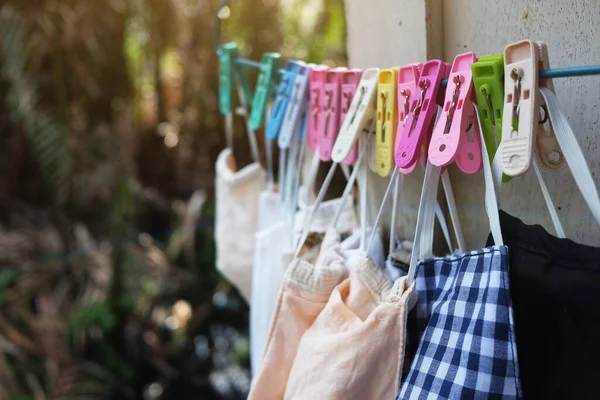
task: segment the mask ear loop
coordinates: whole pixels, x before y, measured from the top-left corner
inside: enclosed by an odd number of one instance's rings
[[[267,188],[273,192],[275,187],[274,180],[273,155],[272,140],[270,140],[265,136],[265,151],[267,166]],[[272,108],[272,104],[269,104],[265,112],[265,121],[269,120]]]
[[[600,200],[595,182],[587,165],[585,158],[574,133],[561,109],[555,94],[548,88],[541,87],[540,92],[545,100],[549,119],[554,129],[556,138],[570,169],[577,186],[596,221],[600,226]],[[548,208],[555,210],[551,202],[547,202]]]
[[[291,227],[291,232],[294,232],[295,224],[295,214],[298,203],[298,196],[303,163],[305,152],[307,146],[306,133],[306,112],[303,116],[303,122],[301,125],[298,139],[292,147],[293,150],[290,156],[290,164],[295,164],[290,166],[289,170],[294,172],[289,185],[288,184],[289,200],[288,208],[289,223]],[[291,246],[294,247],[293,235],[291,235]]]
[[[410,267],[407,276],[407,285],[413,284],[416,275],[419,255],[424,260],[421,250],[428,244],[423,243],[423,228],[432,230],[434,214],[433,206],[436,198],[441,169],[428,162],[419,206],[413,251],[411,255]],[[498,203],[495,191],[495,181],[489,159],[488,157],[483,157],[483,164],[485,183],[485,199],[486,209],[490,225],[491,232],[496,245],[503,245],[498,208]],[[487,151],[483,134],[480,127],[479,134],[481,136],[482,148],[482,154],[487,154]],[[500,174],[496,179],[502,179]],[[477,118],[480,117],[476,111]],[[430,237],[427,233],[425,236]]]
[[[308,236],[310,227],[313,221],[315,213],[320,206],[335,174],[338,164],[337,162],[333,162],[321,187],[315,201],[311,207],[308,215],[305,219],[301,236],[297,244],[295,255],[295,257],[298,257],[301,249]],[[341,202],[343,204],[345,201],[345,197],[347,198],[352,187],[353,181],[356,180],[356,176],[355,172],[357,173],[362,170],[359,163],[357,162],[357,166],[350,177],[343,194]],[[336,226],[340,217],[337,213],[341,214],[342,205],[340,206],[334,218],[334,226]],[[361,160],[364,153],[364,144],[361,143],[361,147],[362,151],[359,152],[359,160]],[[370,132],[374,126],[375,122],[374,120],[369,131]],[[314,156],[319,160],[317,154]]]
[[[338,163],[334,162],[331,166],[314,203],[311,207],[308,215],[305,220],[302,232],[300,239],[297,244],[296,251],[294,257],[298,257],[301,249],[308,236],[309,230],[313,220],[316,211],[319,207],[330,185],[336,170]]]
[[[348,181],[345,188],[340,200],[340,204],[337,210],[332,223],[332,228],[337,231],[337,228],[339,220],[345,207],[344,206],[353,188],[358,175],[359,170],[364,158],[364,148],[360,148],[359,151],[358,156],[356,160],[354,169],[348,178]]]
[[[241,113],[244,119],[245,124],[253,160],[256,163],[260,163],[260,159],[256,135],[255,131],[251,128],[247,101],[242,87],[240,81],[241,80],[239,67],[234,70],[236,70],[236,86],[237,92],[241,107]],[[230,139],[233,144],[233,130],[231,124],[231,139]],[[228,122],[232,124],[232,120]]]

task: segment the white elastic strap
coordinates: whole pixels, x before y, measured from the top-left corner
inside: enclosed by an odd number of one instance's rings
[[[336,230],[340,218],[345,207],[344,206],[350,193],[352,193],[352,190],[360,169],[359,168],[363,161],[363,153],[361,150],[355,163],[355,166],[349,178],[341,198],[340,203],[333,220],[332,227]]]
[[[350,173],[349,166],[344,164],[341,164],[341,169],[347,181],[350,177]]]
[[[542,175],[537,161],[534,156],[532,160],[533,167],[539,183],[544,198],[550,215],[554,226],[557,237],[562,238],[566,238],[564,230],[560,221],[554,205],[549,192]]]
[[[387,187],[382,201],[377,214],[368,243],[366,250],[366,253],[369,254],[375,237],[377,234],[377,230],[387,202],[392,189],[396,187],[395,185],[398,179],[398,167],[394,166],[389,183]],[[392,239],[389,240],[392,241]]]
[[[392,196],[392,211],[390,225],[389,253],[389,255],[393,255],[395,253],[397,242],[396,234],[397,228],[397,218],[399,198],[404,178],[404,174],[399,174],[396,179],[394,185],[394,189]],[[393,171],[396,172],[396,166]]]
[[[314,204],[310,208],[309,214],[305,219],[303,228],[301,236],[296,248],[295,257],[298,257],[300,251],[305,241],[308,236],[310,227],[314,218],[315,213],[321,203],[334,176],[338,163],[334,162],[331,166],[318,194]]]
[[[239,77],[238,77],[236,86],[240,102],[242,109],[242,113],[245,123],[251,151],[253,160],[254,162],[259,163],[260,159],[257,141],[255,131],[251,127],[249,119],[248,105],[241,84],[239,84]]]
[[[265,150],[267,166],[267,170],[268,188],[273,191],[274,188],[274,178],[273,157],[272,140],[269,140],[265,135]],[[265,121],[268,121],[270,117],[272,107],[269,103],[265,112]]]
[[[282,207],[283,216],[286,216],[284,204],[285,204],[286,186],[287,182],[286,181],[287,175],[286,171],[287,163],[287,149],[280,149],[279,154],[279,190]]]
[[[372,142],[370,139],[372,131],[377,121],[374,119],[371,124],[369,132],[366,136],[363,135],[359,136],[359,144],[366,154],[365,162],[359,166],[361,177],[359,181],[360,199],[360,227],[361,231],[359,248],[362,252],[366,252],[367,238],[368,194],[369,157],[370,157]]]
[[[576,183],[582,195],[598,224],[600,224],[600,201],[597,188],[579,145],[576,137],[560,107],[556,96],[550,89],[544,88],[539,89],[545,100],[550,120],[554,129],[555,135]]]
[[[493,174],[489,159],[486,155],[488,154],[481,126],[480,118],[475,105],[474,104],[475,112],[478,120],[479,130],[482,146],[483,164],[485,188],[485,204],[490,226],[490,229],[495,245],[503,245],[503,240],[501,230],[498,207],[498,202],[495,189],[496,181],[502,179],[502,171],[500,170],[495,180]],[[500,153],[497,149],[496,156]]]
[[[415,234],[411,256],[409,270],[407,274],[407,285],[410,286],[414,280],[416,275],[416,270],[419,256],[421,256],[421,240],[423,228],[433,226],[434,206],[441,169],[427,162],[421,195],[419,205]]]
[[[438,220],[449,251],[451,254],[453,251],[453,249],[449,232],[449,229],[442,209],[438,201],[436,199],[435,206],[435,215]],[[433,256],[433,247],[432,249],[433,241],[433,236],[434,230],[432,229],[430,230],[432,236],[428,243],[432,243],[425,248],[425,252],[428,258]]]
[[[226,146],[233,151],[233,115],[231,112],[225,115],[225,130],[226,142]]]
[[[307,199],[306,197],[305,202],[308,206],[312,201],[312,197],[314,197],[315,185],[316,180],[320,164],[320,159],[317,151],[312,156],[312,157],[305,185]]]
[[[502,163],[502,142],[498,146],[491,165],[492,175],[494,179],[494,184],[496,192],[499,197],[500,194],[503,176]]]
[[[458,250],[462,253],[464,252],[466,248],[464,238],[453,191],[451,183],[447,169],[441,176],[442,180],[442,184],[445,194],[454,231],[458,246]],[[449,245],[450,253],[453,250]]]
[[[368,162],[362,163],[359,167],[361,175],[361,178],[359,182],[360,198],[360,224],[361,230],[360,241],[360,245],[359,247],[362,252],[366,251],[367,222],[367,216],[368,208],[367,204],[368,200],[368,195],[367,191],[368,185]]]
[[[300,142],[297,137],[297,133],[295,133],[292,139],[291,147],[289,152],[286,183],[286,204],[283,206],[287,209],[288,222],[291,232],[294,232],[295,213],[297,206],[297,196],[299,180],[301,169],[302,156],[305,141]],[[291,246],[294,246],[294,242],[293,235],[290,234]]]

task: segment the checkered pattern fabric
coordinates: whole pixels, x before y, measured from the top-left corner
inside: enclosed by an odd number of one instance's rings
[[[409,322],[409,334],[421,338],[409,371],[401,386],[398,400],[413,399],[522,399],[522,394],[519,379],[514,329],[513,314],[508,282],[508,250],[506,246],[496,246],[460,255],[426,260],[420,264],[416,282],[418,302]],[[406,350],[410,358],[411,349]]]

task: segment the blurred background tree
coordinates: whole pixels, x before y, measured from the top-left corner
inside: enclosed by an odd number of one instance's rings
[[[0,174],[0,399],[245,399],[249,385],[248,356],[248,308],[234,290],[214,270],[213,230],[213,166],[219,151],[224,147],[223,119],[218,112],[218,63],[213,46],[212,28],[218,0],[117,0],[95,1],[61,0],[4,0],[0,5],[0,167],[6,173]],[[264,0],[231,2],[230,18],[223,22],[222,38],[238,42],[243,55],[257,61],[265,51],[280,51],[283,57],[342,66],[346,60],[343,0]],[[247,146],[242,123],[237,120],[236,146]]]

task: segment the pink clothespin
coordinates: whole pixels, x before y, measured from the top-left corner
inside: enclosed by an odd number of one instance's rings
[[[423,65],[417,86],[418,100],[416,107],[410,112],[399,137],[396,138],[395,155],[395,161],[397,166],[404,169],[415,167],[420,158],[422,146],[427,147],[429,143],[431,132],[437,111],[437,97],[441,80],[447,78],[450,70],[450,64],[437,60],[430,60]],[[425,151],[423,155],[426,161],[427,152]]]
[[[312,69],[310,75],[310,110],[308,132],[307,137],[310,150],[314,153],[317,151],[321,134],[321,130],[323,126],[322,120],[323,118],[321,106],[323,94],[323,89],[325,81],[325,76],[329,68],[325,66],[319,66]]]
[[[398,74],[398,83],[397,87],[398,99],[398,126],[396,136],[398,141],[401,135],[409,115],[417,106],[419,97],[418,94],[418,87],[417,87],[423,64],[421,63],[415,63],[401,67]],[[412,172],[419,163],[414,163],[411,167],[405,168],[399,168],[400,172],[407,174]]]
[[[474,53],[470,52],[456,56],[448,79],[448,83],[445,93],[444,107],[433,132],[428,152],[430,161],[437,166],[444,167],[455,161],[460,170],[470,174],[478,172],[482,165],[481,145],[478,132],[479,128],[473,105],[473,81],[471,65],[478,60]],[[469,130],[474,134],[469,137]]]
[[[341,97],[340,128],[349,110],[352,100],[357,89],[363,72],[361,69],[352,69],[342,72]],[[352,148],[348,156],[343,160],[343,164],[348,165],[353,165],[358,157],[358,142]]]
[[[341,93],[342,73],[348,69],[341,67],[326,72],[321,99],[321,112],[325,115],[321,118],[322,124],[322,128],[320,129],[319,148],[319,154],[321,161],[331,161],[331,153],[339,132],[340,126],[340,115]]]

